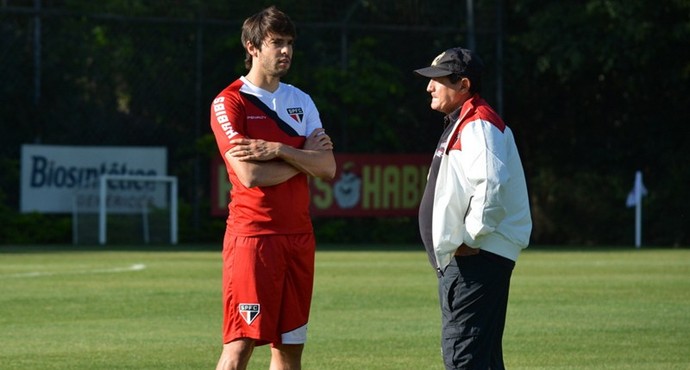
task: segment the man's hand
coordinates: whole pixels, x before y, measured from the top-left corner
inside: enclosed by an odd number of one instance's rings
[[[259,139],[253,139],[243,138],[241,139],[235,139],[229,142],[235,146],[228,151],[229,155],[241,161],[266,161],[278,158],[281,148],[284,144],[277,142],[271,142]],[[306,139],[303,149],[316,151],[333,150],[333,144],[329,136],[325,132],[324,128],[320,128],[313,131]]]
[[[306,139],[302,150],[277,142],[271,142],[259,139],[235,139],[230,141],[234,146],[225,154],[240,180],[246,187],[274,185],[288,179],[300,171],[311,177],[316,177],[329,180],[335,176],[336,166],[332,151],[333,144],[329,136],[321,128],[313,131]],[[277,158],[284,161],[271,161]]]
[[[313,131],[306,139],[305,143],[303,147],[304,150],[313,150],[317,151],[326,150],[333,150],[333,143],[330,138],[325,132],[324,128],[318,128]]]
[[[271,160],[277,157],[282,143],[265,141],[260,139],[250,139],[245,138],[241,139],[233,139],[230,143],[236,145],[228,151],[229,155],[241,161],[266,161]]]
[[[473,248],[463,243],[455,252],[455,256],[465,257],[466,256],[471,256],[476,255],[480,253],[480,249]]]

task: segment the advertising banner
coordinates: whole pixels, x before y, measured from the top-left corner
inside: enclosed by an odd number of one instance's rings
[[[312,216],[363,217],[404,216],[416,216],[424,189],[431,159],[429,154],[336,154],[337,170],[335,178],[330,182],[319,179],[310,179]],[[222,158],[216,157],[211,165],[212,215],[227,216],[230,186]]]
[[[99,179],[102,174],[145,176],[150,177],[167,175],[167,149],[162,147],[117,147],[30,145],[23,145],[21,156],[21,195],[20,204],[21,212],[70,213],[77,207],[82,211],[97,211],[99,203]],[[107,202],[109,209],[114,209],[119,212],[139,212],[144,205],[165,201],[165,194],[159,193],[157,184],[133,180],[119,180],[109,182]]]

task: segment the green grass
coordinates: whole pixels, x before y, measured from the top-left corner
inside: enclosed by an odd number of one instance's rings
[[[90,249],[0,246],[0,369],[213,369],[221,347],[220,252],[207,248],[180,247],[174,250]],[[510,369],[690,369],[690,249],[608,249],[556,250],[532,248],[523,253],[514,272],[504,344],[505,361]],[[439,317],[436,293],[436,279],[422,251],[407,247],[352,248],[330,246],[319,248],[309,338],[304,357],[304,369],[320,370],[442,369],[439,346]],[[269,351],[265,346],[256,350],[249,369],[268,369]]]

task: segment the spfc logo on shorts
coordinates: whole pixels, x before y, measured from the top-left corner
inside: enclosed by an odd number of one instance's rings
[[[249,326],[253,322],[260,312],[260,304],[253,304],[239,303],[239,313],[247,323]]]
[[[296,122],[301,123],[304,115],[304,113],[301,107],[298,107],[294,108],[287,108],[287,112]]]

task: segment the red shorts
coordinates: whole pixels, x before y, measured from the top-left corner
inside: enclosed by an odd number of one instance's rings
[[[223,344],[242,338],[250,338],[256,340],[256,345],[271,344],[303,344],[306,340],[306,328],[308,320],[313,288],[315,244],[314,234],[274,235],[264,235],[248,237],[225,234],[223,253],[223,297],[224,311]]]

